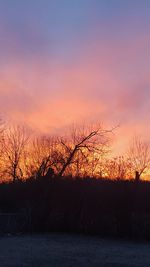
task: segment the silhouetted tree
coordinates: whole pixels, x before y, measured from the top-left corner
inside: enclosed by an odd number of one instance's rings
[[[132,166],[131,161],[130,159],[123,156],[119,156],[111,159],[106,159],[105,163],[104,164],[105,173],[105,177],[113,179],[118,179],[122,180],[131,178],[132,176]]]
[[[149,168],[150,164],[150,148],[149,144],[141,139],[141,137],[137,136],[135,136],[132,141],[129,147],[129,149],[128,154],[131,160],[132,167],[135,174],[135,179],[138,180],[139,180],[142,174]]]
[[[70,165],[75,163],[78,159],[77,155],[81,154],[83,157],[87,158],[87,153],[88,151],[88,156],[93,153],[100,155],[108,153],[109,141],[108,134],[113,130],[104,130],[101,125],[97,125],[99,126],[91,127],[84,127],[84,126],[80,128],[75,127],[75,126],[71,129],[70,138],[60,138],[60,142],[64,150],[64,161],[62,165],[62,167],[59,173],[59,176],[62,176]]]
[[[28,165],[27,169],[28,167],[29,176],[35,176],[35,178],[42,177],[40,176],[45,176],[49,169],[50,168],[52,168],[54,171],[56,167],[56,156],[57,144],[57,140],[55,137],[51,136],[41,136],[39,137],[35,137],[32,141],[30,145],[29,161]]]
[[[29,134],[27,134],[27,130],[22,126],[15,125],[8,127],[5,132],[3,140],[3,159],[5,168],[5,172],[10,176],[12,177],[13,181],[15,181],[22,177],[24,175],[23,174],[21,166],[22,157],[26,146],[29,139]]]
[[[3,153],[3,142],[4,136],[5,124],[3,120],[1,118],[0,121],[0,159]]]

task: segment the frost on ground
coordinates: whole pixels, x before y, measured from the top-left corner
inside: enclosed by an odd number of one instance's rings
[[[89,266],[96,267],[94,266],[107,267],[128,267],[132,266],[141,267],[150,267],[150,243],[136,243],[124,241],[120,241],[106,240],[98,238],[92,237],[74,235],[56,234],[51,234],[49,235],[39,235],[17,236],[9,236],[0,238],[0,266],[5,267],[26,267],[24,266],[33,267],[70,267],[75,266],[80,267]]]

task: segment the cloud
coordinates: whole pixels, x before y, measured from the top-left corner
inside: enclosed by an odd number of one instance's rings
[[[102,40],[92,34],[87,41],[83,42],[77,49],[78,53],[73,54],[69,61],[58,57],[54,57],[48,53],[41,57],[37,55],[35,57],[23,56],[16,52],[12,56],[11,61],[8,57],[4,65],[0,69],[0,102],[1,112],[5,113],[13,119],[22,121],[41,131],[48,132],[63,129],[64,126],[79,121],[102,121],[109,125],[121,124],[121,129],[116,137],[117,151],[121,151],[120,147],[124,148],[127,141],[135,131],[140,131],[143,135],[147,137],[148,126],[150,117],[149,106],[150,89],[149,66],[149,50],[150,38],[144,35],[134,37],[134,39],[119,41],[110,39],[110,41]]]

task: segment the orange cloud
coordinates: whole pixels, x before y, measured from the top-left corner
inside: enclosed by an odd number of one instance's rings
[[[25,59],[15,55],[15,61],[8,62],[0,71],[0,100],[1,112],[15,120],[23,122],[38,130],[46,132],[59,130],[65,126],[73,122],[92,121],[103,121],[108,125],[116,125],[120,122],[121,126],[116,137],[116,153],[122,153],[129,139],[134,132],[139,132],[147,138],[149,130],[149,89],[150,83],[148,66],[143,68],[144,61],[147,65],[146,53],[142,54],[143,48],[148,52],[149,39],[143,39],[146,41],[136,40],[129,45],[112,43],[107,45],[95,39],[94,39],[86,45],[84,51],[81,47],[81,52],[69,62],[65,62],[52,58],[39,58]]]

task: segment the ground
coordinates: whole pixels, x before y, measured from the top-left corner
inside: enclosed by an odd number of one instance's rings
[[[90,237],[78,235],[54,234],[49,235],[39,235],[17,236],[4,236],[0,238],[0,266],[3,267],[63,267],[85,267],[98,267],[96,266],[105,267],[129,267],[133,266],[140,267],[150,267],[150,243],[147,242],[143,243],[128,242],[126,241],[102,239],[95,237]]]

